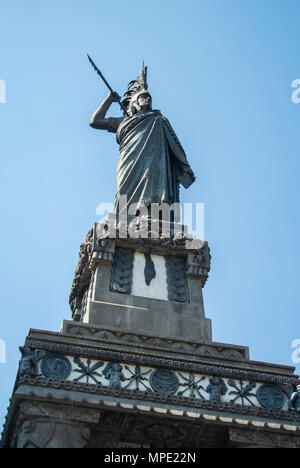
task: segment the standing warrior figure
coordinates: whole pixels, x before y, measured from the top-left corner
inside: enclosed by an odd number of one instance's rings
[[[297,385],[296,387],[296,391],[292,393],[289,403],[289,410],[291,411],[293,410],[297,412],[300,412],[300,385]]]
[[[219,377],[216,376],[209,379],[210,384],[207,387],[205,392],[210,393],[210,401],[214,401],[221,402],[221,396],[226,394],[227,390],[227,388],[223,380]]]
[[[170,205],[179,201],[179,183],[188,188],[195,180],[195,176],[188,162],[184,151],[177,137],[168,120],[157,110],[152,110],[152,98],[148,91],[147,78],[147,67],[143,67],[138,78],[130,82],[124,100],[120,103],[120,98],[114,91],[110,93],[93,115],[90,121],[91,127],[115,133],[120,147],[120,153],[117,168],[117,191],[115,203],[115,212],[120,213],[134,204],[135,212],[145,205],[148,209],[152,203],[160,204],[165,203]],[[107,112],[113,102],[119,102],[124,109],[124,117],[114,118],[106,118]],[[127,197],[127,205],[119,209],[121,195]]]

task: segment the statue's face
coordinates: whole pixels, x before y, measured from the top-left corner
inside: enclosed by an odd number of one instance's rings
[[[144,111],[148,111],[151,110],[152,103],[152,99],[150,94],[148,93],[144,93],[139,96],[138,99],[137,103],[140,110]]]

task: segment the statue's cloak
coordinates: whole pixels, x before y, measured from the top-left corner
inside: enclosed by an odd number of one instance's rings
[[[148,206],[152,203],[170,203],[179,202],[179,182],[187,189],[194,182],[195,178],[187,160],[185,153],[168,120],[157,110],[145,113],[140,112],[131,117],[123,119],[117,130],[117,140],[120,145],[120,153],[117,168],[117,190],[115,206],[117,212],[121,195],[127,195],[127,208],[134,203],[141,204]]]

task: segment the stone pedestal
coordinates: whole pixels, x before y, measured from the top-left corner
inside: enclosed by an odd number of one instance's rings
[[[210,255],[207,243],[196,243],[186,236],[174,234],[164,239],[159,225],[157,238],[121,237],[122,226],[118,226],[117,236],[111,239],[109,227],[96,225],[89,233],[80,250],[80,256],[70,296],[73,321],[64,320],[59,333],[31,329],[21,350],[22,357],[2,436],[2,447],[15,448],[112,448],[133,447],[177,449],[181,448],[300,447],[300,417],[298,397],[294,390],[299,383],[293,367],[251,361],[247,347],[213,342],[210,320],[205,317],[202,292],[210,269]]]
[[[210,255],[207,243],[202,243],[200,249],[186,243],[191,241],[186,235],[169,238],[132,238],[110,237],[111,232],[105,230],[104,225],[96,225],[88,234],[86,241],[81,248],[80,259],[72,290],[70,301],[74,319],[87,324],[101,325],[127,331],[146,333],[160,337],[179,338],[187,337],[204,342],[212,341],[211,321],[205,317],[202,290],[207,279],[210,266]],[[120,235],[120,228],[116,234]]]

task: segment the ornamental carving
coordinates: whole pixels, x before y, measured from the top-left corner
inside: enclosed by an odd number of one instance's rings
[[[285,394],[282,389],[278,386],[272,385],[262,385],[257,391],[256,395],[259,402],[263,407],[270,409],[281,409],[285,402],[286,398]]]
[[[111,291],[124,294],[130,294],[132,287],[132,281],[133,267],[134,255],[132,250],[117,248],[115,252],[114,257],[112,268],[110,288]]]
[[[168,292],[168,297],[170,301],[173,301],[185,303],[189,300],[187,279],[186,272],[186,258],[167,256],[165,257],[166,265],[167,276]]]
[[[72,311],[72,315],[75,320],[80,320],[81,312],[81,305],[82,297],[84,293],[89,286],[91,277],[91,271],[89,268],[89,260],[91,256],[93,248],[93,242],[94,230],[92,227],[88,232],[86,239],[80,246],[79,259],[75,272],[69,300],[70,307]]]
[[[150,381],[152,389],[157,392],[167,395],[172,394],[176,392],[179,386],[179,382],[178,378],[176,374],[168,370],[164,369],[157,369],[151,374]]]
[[[72,370],[72,366],[69,360],[65,356],[58,354],[50,353],[44,357],[41,364],[41,370],[44,376],[48,378],[52,378],[58,380],[63,380],[67,379],[70,375]]]
[[[40,448],[38,449],[47,448],[84,448],[88,442],[91,436],[91,430],[87,427],[85,427],[80,424],[77,425],[51,421],[50,422],[42,421],[26,420],[22,425],[17,440],[17,448]]]

